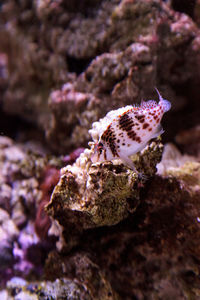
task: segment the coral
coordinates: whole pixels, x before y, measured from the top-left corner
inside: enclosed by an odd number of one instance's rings
[[[59,146],[59,150],[69,149],[76,146],[85,145],[89,139],[88,130],[93,122],[101,117],[110,109],[117,108],[121,103],[121,106],[138,101],[137,99],[138,93],[138,87],[133,83],[132,85],[131,78],[132,74],[130,70],[136,65],[144,64],[152,60],[149,48],[141,44],[136,44],[129,47],[124,53],[120,52],[116,54],[106,54],[99,57],[89,66],[84,75],[82,75],[78,81],[72,84],[68,83],[63,86],[61,91],[56,91],[52,93],[49,100],[49,104],[53,114],[53,117],[49,125],[47,132],[47,138],[54,148]],[[144,72],[141,76],[150,82],[154,77],[151,68],[145,68]],[[105,93],[113,89],[111,98]],[[85,92],[77,92],[82,88]],[[97,95],[101,92],[101,98]],[[126,79],[119,83],[125,77]]]
[[[66,165],[69,164],[74,163],[76,160],[84,150],[84,148],[79,148],[75,150],[68,155],[64,156],[62,160],[63,160],[63,161]]]
[[[90,93],[81,93],[75,90],[73,84],[68,83],[63,86],[61,91],[58,90],[51,93],[49,101],[49,104],[53,113],[53,117],[47,131],[47,139],[51,141],[53,147],[57,149],[58,144],[60,149],[73,149],[77,145],[84,145],[85,141],[86,141],[85,137],[87,134],[87,139],[89,139],[88,128],[89,130],[90,125],[97,117],[95,113],[98,109],[99,100]],[[60,145],[60,141],[63,143]]]
[[[66,240],[71,236],[73,231],[75,237],[77,232],[79,233],[87,229],[101,226],[117,224],[135,210],[139,202],[139,197],[141,181],[136,173],[119,162],[113,163],[109,161],[102,163],[91,164],[90,158],[93,152],[93,144],[91,143],[91,150],[87,149],[80,156],[72,166],[67,166],[61,170],[61,177],[53,192],[50,203],[47,206],[48,214],[58,221],[63,228],[61,230],[63,235]],[[160,161],[162,153],[162,146],[158,140],[145,147],[141,154],[136,154],[134,160],[139,170],[145,175],[152,176],[156,171],[156,164]]]
[[[54,248],[56,239],[52,237],[48,237],[48,232],[51,222],[49,218],[44,210],[44,206],[48,203],[53,189],[59,178],[59,169],[66,161],[71,162],[80,154],[80,150],[70,154],[68,157],[53,157],[45,153],[45,150],[32,142],[23,144],[16,143],[12,140],[4,136],[0,136],[0,208],[2,220],[0,220],[1,230],[1,258],[2,272],[0,272],[1,281],[1,285],[15,273],[25,276],[32,274],[32,276],[37,276],[41,274],[43,267],[45,258],[50,250]],[[3,271],[6,275],[3,279]]]
[[[0,204],[0,299],[133,299],[175,299],[180,300],[199,299],[200,291],[199,267],[200,255],[200,208],[199,115],[200,57],[199,0],[184,1],[176,0],[84,0],[80,1],[48,0],[6,0],[0,6]],[[162,125],[165,130],[163,137],[164,148],[159,139],[153,140],[139,153],[131,157],[135,167],[144,177],[139,176],[119,160],[91,163],[91,156],[97,144],[89,143],[90,149],[84,150],[90,138],[88,130],[94,122],[105,116],[107,112],[128,105],[139,104],[143,100],[156,99],[155,86],[160,90],[162,96],[171,102],[173,108],[163,119]]]
[[[13,263],[14,259],[12,251],[14,241],[16,241],[19,234],[19,231],[15,224],[12,220],[9,215],[5,210],[1,209],[0,210],[0,248],[0,258],[1,268],[1,272],[4,270]]]
[[[46,213],[44,209],[45,205],[49,202],[51,194],[55,185],[56,185],[59,179],[59,172],[60,171],[55,168],[51,167],[47,167],[45,171],[45,175],[43,175],[43,182],[40,187],[42,191],[42,198],[37,208],[35,223],[35,230],[38,235],[41,239],[47,239],[48,233],[48,231],[51,225],[51,223],[50,219]]]
[[[58,182],[60,175],[60,173],[58,169],[52,166],[46,166],[45,169],[44,173],[42,177],[43,179],[41,185],[40,183],[40,188],[42,192],[42,195],[41,200],[37,206],[36,216],[35,223],[35,230],[37,234],[42,240],[47,239],[48,239],[48,231],[51,225],[51,221],[46,212],[45,211],[45,207],[48,203],[50,199],[52,192],[54,188]],[[85,149],[81,148],[78,148],[68,155],[64,156],[62,159],[63,162],[69,164],[75,161],[83,151]]]
[[[60,278],[53,281],[28,282],[23,279],[19,277],[15,277],[10,280],[7,284],[7,290],[1,291],[0,294],[1,299],[4,299],[3,296],[12,299],[42,299],[40,300],[50,299],[54,300],[59,299],[79,299],[98,300],[102,299],[109,300],[113,300],[118,299],[112,289],[109,283],[103,275],[99,268],[86,257],[82,256],[80,257],[78,256],[70,263],[76,265],[74,266],[79,268],[73,279],[65,278]],[[60,261],[57,262],[60,264]]]
[[[196,157],[187,155],[182,156],[172,144],[165,147],[163,158],[161,163],[164,167],[158,167],[160,175],[151,177],[145,184],[138,180],[137,175],[117,161],[103,163],[91,164],[90,157],[92,150],[85,150],[72,166],[67,166],[61,170],[61,178],[53,193],[51,202],[48,206],[48,211],[54,218],[52,228],[59,238],[59,249],[62,253],[52,252],[46,262],[46,281],[34,282],[29,282],[14,278],[8,281],[6,290],[1,291],[1,295],[17,297],[43,297],[49,295],[56,298],[60,295],[76,295],[91,299],[118,299],[150,297],[163,299],[169,295],[179,300],[197,297],[199,281],[196,262],[199,258],[199,219],[200,167]],[[8,263],[18,271],[27,274],[37,266],[37,274],[41,274],[41,260],[46,258],[42,253],[48,248],[42,248],[34,232],[34,226],[30,222],[20,231],[12,232],[15,243],[9,250],[14,254],[9,257],[5,255],[1,256],[5,262],[4,275],[7,280],[13,273],[6,274]],[[37,170],[31,162],[26,171],[24,158],[19,163],[24,168],[17,169],[19,165],[18,159],[26,156],[22,146],[19,150],[12,140],[2,137],[0,158],[7,158],[7,167],[1,175],[1,180],[9,186],[9,179],[22,178],[26,176],[26,185],[32,172],[43,178],[43,190],[48,194],[54,184],[57,173],[52,167],[46,169],[46,177],[44,171],[41,157],[37,157],[41,167]],[[132,157],[137,169],[149,176],[155,175],[156,169],[156,164],[161,160],[162,148],[159,139],[152,142],[139,154]],[[6,182],[3,174],[9,174]],[[11,223],[10,216],[6,213],[7,218]],[[28,186],[22,185],[22,191]],[[27,205],[32,205],[28,198]],[[103,188],[108,190],[103,194]],[[87,291],[81,287],[87,286]],[[15,156],[10,154],[14,151]]]
[[[199,198],[200,194],[199,185],[199,163],[194,162],[175,168],[173,172],[171,167],[165,177],[157,176],[152,177],[145,185],[140,198],[140,204],[133,215],[129,215],[128,219],[114,226],[84,231],[78,245],[71,254],[65,255],[55,253],[50,255],[47,263],[46,276],[53,280],[57,276],[61,277],[64,275],[68,277],[74,276],[74,272],[78,272],[80,266],[71,265],[71,258],[79,255],[84,256],[86,252],[91,257],[92,261],[103,269],[114,290],[118,293],[120,299],[127,299],[134,298],[138,299],[151,298],[166,299],[169,297],[178,299],[198,299],[199,291],[199,275],[198,268],[200,239],[199,232]],[[65,266],[63,269],[63,262]]]
[[[148,99],[152,94],[152,90],[162,82],[162,86],[161,90],[163,95],[172,101],[172,106],[173,110],[179,110],[185,106],[187,102],[186,98],[180,94],[176,95],[170,86],[182,86],[192,78],[194,73],[193,66],[198,65],[199,57],[199,47],[197,29],[195,25],[186,15],[174,14],[168,7],[164,5],[160,8],[165,18],[161,16],[158,23],[156,16],[156,12],[160,4],[156,1],[149,1],[131,2],[122,1],[120,5],[115,8],[111,17],[111,28],[109,32],[112,38],[111,47],[107,53],[101,54],[94,59],[82,74],[81,73],[73,83],[73,89],[87,94],[89,92],[96,97],[100,98],[100,102],[94,109],[90,108],[89,113],[93,121],[101,117],[110,110],[124,105],[137,103],[143,98]],[[62,102],[56,101],[56,109],[57,113],[52,109],[54,121],[48,130],[49,143],[54,143],[54,137],[56,137],[59,148],[64,150],[63,138],[59,139],[63,126],[63,120],[71,121],[64,117],[68,114],[62,108]],[[63,132],[63,137],[67,134],[73,137],[73,141],[76,141],[76,145],[83,145],[84,140],[88,140],[87,129],[88,124],[83,122],[86,111],[81,115],[78,110],[78,117],[70,133]],[[142,28],[139,17],[135,19],[135,25],[132,21],[131,15],[143,16],[144,21]],[[199,83],[199,72],[197,67],[195,80]],[[171,124],[170,128],[174,131],[174,127]],[[117,33],[122,37],[117,39]],[[79,122],[85,126],[80,127]],[[153,6],[154,10],[149,8]]]
[[[61,159],[51,157],[44,154],[39,154],[41,149],[37,150],[37,145],[29,144],[18,144],[9,138],[4,136],[0,136],[0,181],[1,185],[0,190],[0,211],[1,218],[0,222],[1,240],[1,262],[2,270],[0,273],[1,281],[1,285],[16,272],[25,276],[31,273],[36,275],[40,274],[43,267],[43,260],[52,246],[52,239],[46,240],[38,238],[34,229],[34,222],[36,217],[36,213],[43,198],[48,196],[47,191],[50,192],[50,187],[53,183],[56,184],[55,175],[50,174],[54,181],[47,179],[44,174],[47,165],[55,171],[55,167],[59,168],[62,164]],[[40,183],[42,179],[45,181],[42,186]],[[46,195],[42,194],[46,190]],[[30,254],[34,251],[35,255]],[[59,173],[57,170],[57,178]],[[29,147],[31,147],[31,152]]]
[[[84,1],[76,7],[76,1],[72,4],[67,4],[63,1],[27,1],[26,5],[21,3],[17,6],[14,0],[9,0],[1,6],[1,23],[3,29],[0,34],[0,51],[3,55],[4,84],[8,88],[2,92],[2,103],[3,111],[21,116],[34,123],[46,133],[47,140],[52,149],[60,153],[64,153],[75,148],[85,146],[89,139],[88,132],[91,123],[97,120],[110,110],[126,105],[140,102],[143,97],[147,99],[151,96],[155,86],[159,88],[164,96],[172,101],[173,110],[180,111],[187,103],[191,105],[192,113],[197,115],[198,90],[193,87],[199,85],[200,76],[199,69],[199,51],[200,47],[198,27],[187,15],[172,11],[172,6],[160,0],[140,1]],[[183,112],[177,132],[187,116],[188,112]],[[170,126],[169,135],[174,130],[173,121]],[[81,95],[81,99],[82,107],[77,106]],[[168,119],[176,120],[176,115],[172,116]],[[192,90],[194,95],[193,101],[191,95]],[[185,93],[186,85],[189,92]],[[15,49],[14,56],[12,49]]]
[[[61,278],[65,276],[71,279],[75,280],[80,283],[87,287],[88,293],[91,299],[118,299],[117,295],[113,290],[110,284],[105,275],[101,270],[98,265],[96,265],[86,253],[76,253],[75,255],[71,255],[67,257],[64,257],[54,252],[49,257],[46,266],[46,276],[52,280],[55,280],[55,274]]]
[[[197,194],[200,193],[200,163],[198,162],[194,162],[188,161],[190,162],[187,162],[179,168],[170,168],[167,173],[168,173],[169,176],[172,176],[176,178],[180,183],[183,188],[184,186],[184,190],[188,191],[192,196]]]
[[[162,160],[157,166],[158,174],[167,176],[168,175],[168,171],[172,168],[178,168],[188,162],[196,162],[197,160],[198,159],[194,156],[189,155],[185,154],[183,156],[176,146],[170,143],[169,144],[165,144],[163,153]]]

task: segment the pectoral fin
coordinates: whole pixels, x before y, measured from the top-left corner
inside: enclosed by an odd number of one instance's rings
[[[164,133],[164,131],[160,123],[157,128],[156,129],[156,130],[152,136],[152,138],[155,138],[159,136]]]

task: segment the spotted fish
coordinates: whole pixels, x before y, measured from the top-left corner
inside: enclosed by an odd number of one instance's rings
[[[145,103],[143,100],[140,106],[131,106],[131,105],[111,111],[102,119],[94,123],[92,129],[89,131],[92,136],[95,143],[94,149],[94,153],[91,158],[92,162],[102,162],[108,160],[121,159],[127,166],[136,171],[130,156],[142,150],[152,138],[156,138],[164,132],[160,123],[164,113],[170,110],[171,106],[170,102],[162,98],[158,90],[156,88],[159,98],[159,103],[153,100],[146,101]]]

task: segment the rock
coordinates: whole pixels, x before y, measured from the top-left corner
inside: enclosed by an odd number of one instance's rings
[[[109,300],[118,300],[109,283],[101,273],[98,267],[94,264],[86,257],[76,257],[77,262],[78,262],[80,267],[80,271],[76,273],[74,279],[65,278],[61,278],[51,281],[32,282],[28,282],[21,278],[17,277],[13,277],[7,284],[7,291],[5,290],[1,291],[0,296],[5,297],[4,299],[11,299],[15,300],[20,299],[28,299],[33,300],[42,299],[40,300],[50,299],[54,300],[59,299],[77,299],[98,300],[102,299]],[[84,277],[84,272],[86,273]],[[81,277],[78,276],[81,274]]]
[[[12,140],[4,136],[0,136],[0,226],[0,262],[2,267],[0,273],[0,282],[1,286],[16,272],[20,275],[26,276],[30,273],[40,275],[44,257],[53,246],[50,239],[46,237],[40,240],[35,231],[36,214],[39,209],[41,199],[45,198],[48,203],[49,200],[50,191],[48,186],[40,184],[45,180],[45,171],[48,169],[53,169],[59,172],[55,167],[59,168],[62,165],[61,160],[44,154],[35,153],[27,148],[27,144],[22,144],[16,143]],[[50,174],[49,181],[54,178],[54,174]],[[41,223],[42,215],[37,221]],[[35,255],[31,255],[32,251]],[[43,195],[45,191],[47,194]]]
[[[185,154],[183,156],[181,153],[175,145],[171,143],[169,143],[164,146],[164,148],[161,162],[157,165],[157,171],[158,174],[166,176],[170,174],[167,172],[174,168],[178,168],[182,166],[186,163],[189,162],[193,162],[197,161],[197,158],[193,156]]]
[[[2,5],[0,14],[2,15],[1,22],[0,45],[3,85],[1,99],[3,113],[14,114],[35,124],[40,130],[45,131],[48,143],[53,150],[63,154],[79,147],[85,147],[89,139],[88,132],[91,123],[103,116],[111,109],[115,109],[128,104],[138,103],[143,99],[148,99],[153,96],[154,86],[158,87],[164,97],[172,101],[172,109],[178,113],[188,105],[191,111],[192,117],[188,118],[188,110],[182,111],[180,120],[177,124],[176,114],[169,116],[169,127],[168,134],[172,136],[175,128],[177,133],[183,126],[194,126],[194,120],[198,121],[199,112],[198,107],[198,88],[200,80],[199,63],[199,51],[200,47],[198,27],[188,15],[174,11],[169,1],[150,0],[134,1],[90,1],[88,5],[86,0],[77,8],[76,1],[72,4],[65,4],[61,1],[37,1],[26,6],[21,3],[17,6],[14,0],[10,0]],[[194,9],[198,13],[198,0]],[[185,119],[190,120],[191,125],[186,124]],[[17,49],[12,56],[12,49]]]
[[[17,239],[19,235],[19,231],[15,224],[12,220],[9,215],[5,210],[1,209],[0,210],[0,262],[2,270],[4,270],[10,266],[14,263],[13,248],[13,244]]]
[[[62,228],[57,231],[62,233],[61,239],[68,240],[69,237],[76,240],[76,234],[81,232],[89,228],[93,228],[101,226],[110,226],[118,223],[130,214],[134,212],[139,203],[140,189],[143,185],[141,180],[135,172],[128,168],[118,161],[115,163],[109,162],[91,164],[90,156],[93,150],[86,149],[80,156],[72,166],[68,166],[61,170],[61,177],[52,195],[51,200],[47,207],[48,214],[58,221]],[[149,144],[141,153],[134,156],[133,161],[142,174],[148,176],[152,176],[156,171],[156,164],[160,161],[162,153],[162,146],[158,140]]]

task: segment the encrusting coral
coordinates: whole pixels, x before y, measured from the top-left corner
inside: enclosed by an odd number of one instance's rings
[[[65,298],[86,300],[151,299],[169,299],[184,300],[199,299],[200,291],[199,263],[200,259],[200,146],[199,111],[200,61],[199,0],[173,0],[169,1],[153,0],[76,0],[72,1],[56,0],[6,0],[0,7],[0,134],[8,135],[16,141],[0,135],[0,299],[61,299]],[[125,165],[123,160],[110,160],[98,162],[90,158],[95,148],[103,154],[100,135],[90,145],[90,149],[84,150],[90,138],[88,131],[92,123],[102,118],[110,111],[123,106],[137,104],[143,99],[154,99],[154,87],[158,87],[162,95],[172,102],[172,111],[166,115],[163,125],[165,132],[164,139],[164,150],[159,138],[150,141],[142,151],[130,157],[137,172]],[[149,129],[150,124],[136,122],[140,125],[134,132],[127,126],[125,131],[135,139],[142,136],[140,129]],[[113,141],[113,134],[103,136],[107,148]],[[44,145],[42,152],[36,150],[38,140]],[[15,128],[13,113],[21,125]],[[32,129],[28,132],[24,122],[28,122]],[[116,147],[125,140],[115,139]],[[44,207],[48,201],[47,210],[49,217],[45,215]],[[51,157],[51,150],[58,156]],[[154,133],[163,133],[161,129]],[[175,138],[176,146],[172,144]]]
[[[174,146],[168,145],[161,163],[163,167],[159,167],[159,175],[154,176],[147,181],[140,196],[140,204],[134,214],[130,214],[128,218],[115,226],[103,227],[83,231],[78,244],[71,252],[65,252],[67,248],[62,248],[61,243],[66,247],[69,240],[63,227],[59,234],[62,240],[58,247],[64,251],[51,253],[46,264],[46,276],[52,280],[56,278],[56,274],[60,277],[65,276],[75,278],[81,267],[81,263],[74,267],[77,255],[83,256],[87,255],[106,272],[107,277],[115,291],[120,295],[119,299],[136,298],[168,299],[168,297],[179,300],[198,299],[199,291],[199,273],[198,269],[200,237],[199,232],[200,219],[199,215],[200,177],[200,164],[191,156],[182,156]],[[144,149],[141,155],[136,156],[142,160],[145,152],[147,156],[146,161],[149,153],[148,149]],[[57,212],[56,218],[64,221],[66,215],[59,218],[61,210]],[[73,169],[79,170],[76,165],[70,169],[74,177]],[[69,176],[70,172],[65,169],[64,176]],[[97,168],[107,163],[92,165]],[[74,237],[74,231],[71,231],[71,237]],[[64,185],[62,191],[64,195]],[[64,202],[62,208],[66,206]]]
[[[43,261],[49,250],[54,247],[54,243],[47,236],[47,232],[49,224],[46,220],[48,217],[45,212],[42,214],[41,209],[41,205],[44,201],[48,202],[50,195],[46,195],[59,178],[59,169],[62,165],[61,160],[45,154],[45,149],[38,145],[16,143],[11,139],[4,136],[0,136],[0,223],[1,249],[0,262],[2,267],[0,271],[0,287],[11,277],[16,273],[25,276],[31,273],[37,275],[41,273]],[[49,176],[47,180],[47,172]],[[38,235],[36,233],[36,227]]]
[[[49,270],[49,276],[50,280],[43,280],[39,282],[37,281],[29,283],[29,282],[20,277],[14,277],[9,281],[7,283],[7,290],[0,292],[0,299],[28,299],[33,300],[38,299],[42,300],[51,299],[71,299],[103,300],[118,300],[116,293],[112,288],[104,273],[87,255],[81,254],[77,255],[73,256],[65,261],[61,261],[59,255],[57,255],[57,268],[56,273],[51,272],[52,266]],[[69,277],[63,276],[55,277],[55,274],[62,273],[63,265],[67,272],[75,270],[74,275]],[[53,270],[54,272],[54,265]]]
[[[199,55],[200,43],[198,28],[191,18],[171,9],[170,1],[150,0],[128,1],[108,0],[83,2],[77,6],[78,1],[69,2],[61,1],[30,1],[17,3],[13,0],[9,0],[1,5],[0,16],[1,29],[0,36],[0,62],[1,74],[0,85],[2,110],[11,114],[16,114],[34,123],[46,133],[47,140],[51,148],[62,154],[81,146],[85,147],[89,139],[88,130],[91,123],[97,120],[111,109],[134,103],[143,97],[149,96],[155,85],[164,92],[165,96],[174,100],[173,109],[180,110],[184,105],[189,104],[193,114],[197,113],[199,91],[194,89],[195,81],[199,87]],[[168,132],[180,129],[184,123],[174,125],[170,122]],[[194,93],[193,101],[185,92],[184,86]],[[82,101],[76,104],[81,93]],[[186,116],[185,111],[180,118]]]
[[[140,189],[143,185],[143,180],[135,172],[124,165],[118,160],[92,164],[90,157],[93,153],[94,143],[90,143],[91,149],[86,149],[80,156],[72,166],[67,166],[61,170],[61,177],[53,192],[50,203],[47,206],[48,214],[58,221],[62,227],[61,231],[66,241],[72,233],[79,233],[86,229],[107,225],[113,225],[118,223],[134,211],[139,203],[139,199]],[[134,155],[133,160],[138,170],[147,176],[151,176],[155,174],[156,170],[156,165],[160,162],[162,154],[162,145],[158,139],[146,146],[140,154]],[[55,230],[51,230],[52,235]]]

